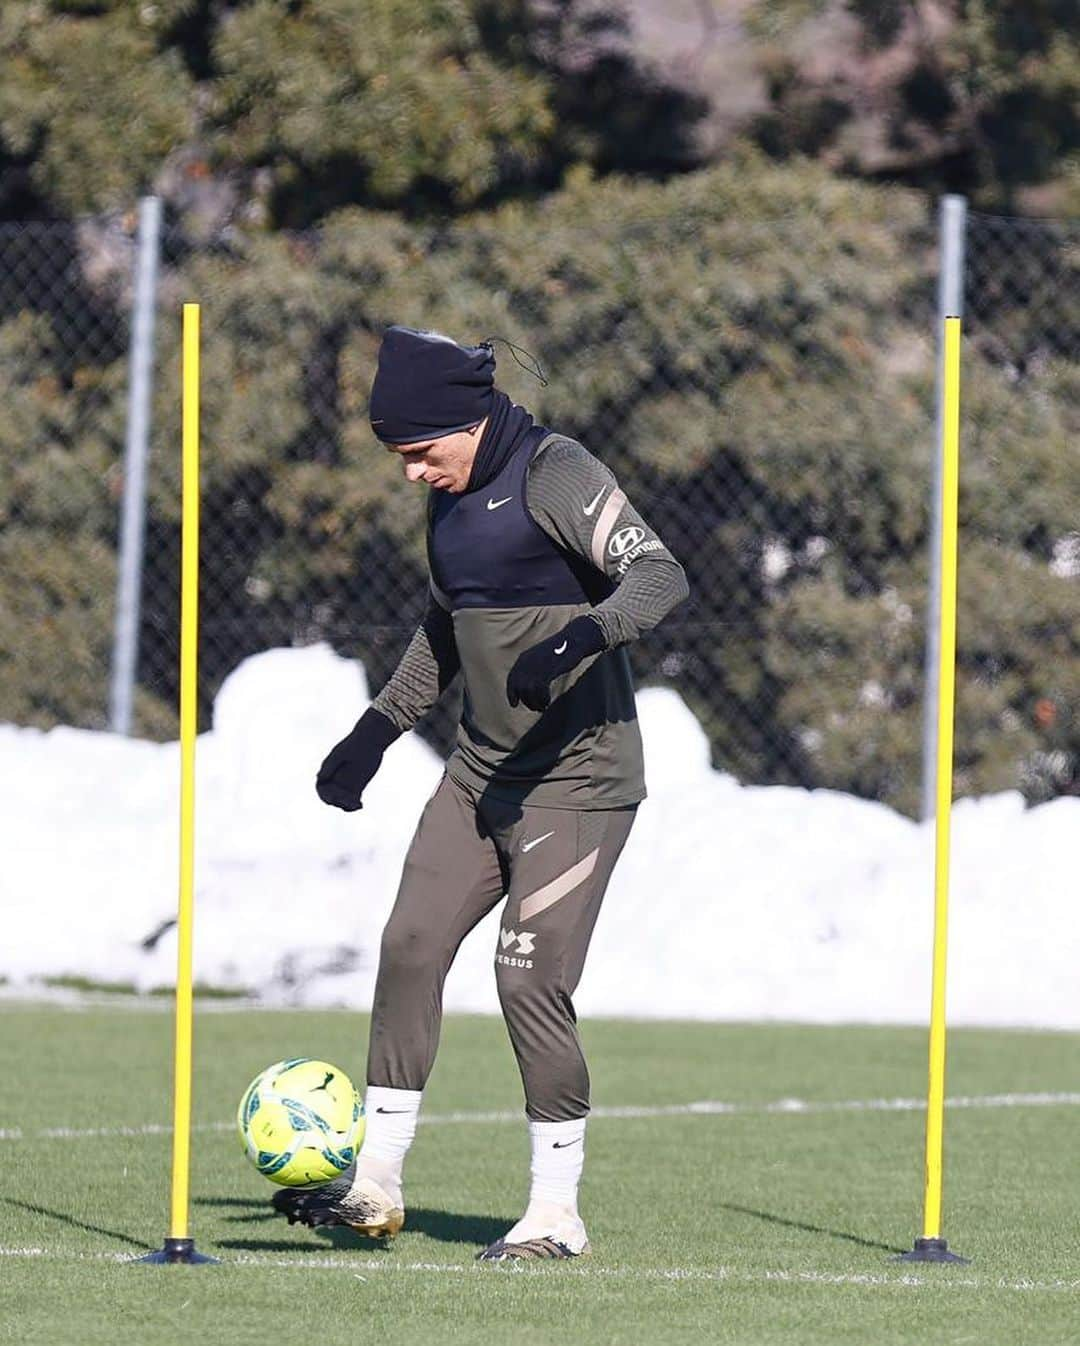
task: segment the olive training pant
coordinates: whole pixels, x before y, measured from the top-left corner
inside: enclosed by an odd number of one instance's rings
[[[578,983],[605,889],[632,825],[637,807],[583,811],[513,804],[475,795],[446,776],[424,810],[408,853],[396,902],[384,931],[373,1004],[367,1075],[369,1085],[422,1090],[432,1069],[439,1038],[444,980],[463,938],[507,894],[495,955],[498,994],[525,1088],[527,1116],[536,1121],[564,1121],[585,1116],[589,1109],[589,1078],[579,1039],[571,996]]]

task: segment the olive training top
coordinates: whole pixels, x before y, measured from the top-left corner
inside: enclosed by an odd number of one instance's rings
[[[432,489],[428,514],[428,551],[431,580],[428,610],[394,672],[372,705],[404,732],[429,709],[460,668],[464,676],[464,706],[455,749],[447,764],[448,775],[476,794],[529,805],[577,809],[617,808],[635,804],[645,796],[642,756],[626,643],[654,627],[689,591],[682,567],[628,501],[611,471],[577,442],[534,426],[499,472],[481,488],[457,494]],[[506,677],[517,656],[585,612],[600,625],[606,648],[551,684],[552,703],[544,713],[508,704]]]

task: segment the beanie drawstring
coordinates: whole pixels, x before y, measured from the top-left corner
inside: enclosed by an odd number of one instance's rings
[[[491,351],[495,342],[501,342],[509,348],[516,362],[521,367],[536,378],[544,388],[548,386],[548,381],[537,358],[522,347],[501,336],[491,336],[478,343]],[[531,366],[518,357],[519,351],[531,361]]]

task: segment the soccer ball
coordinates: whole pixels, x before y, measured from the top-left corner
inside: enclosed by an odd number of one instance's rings
[[[313,1186],[338,1176],[354,1159],[362,1141],[365,1124],[362,1100],[346,1074],[328,1062],[307,1058],[295,1058],[272,1064],[255,1078],[244,1093],[237,1112],[238,1129],[246,1155],[259,1172],[277,1184],[295,1187]]]

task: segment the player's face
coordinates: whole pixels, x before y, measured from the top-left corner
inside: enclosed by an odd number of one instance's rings
[[[423,482],[435,488],[461,494],[467,487],[476,453],[487,420],[474,427],[419,443],[403,445],[385,444],[384,448],[401,458],[405,477],[412,482]]]

